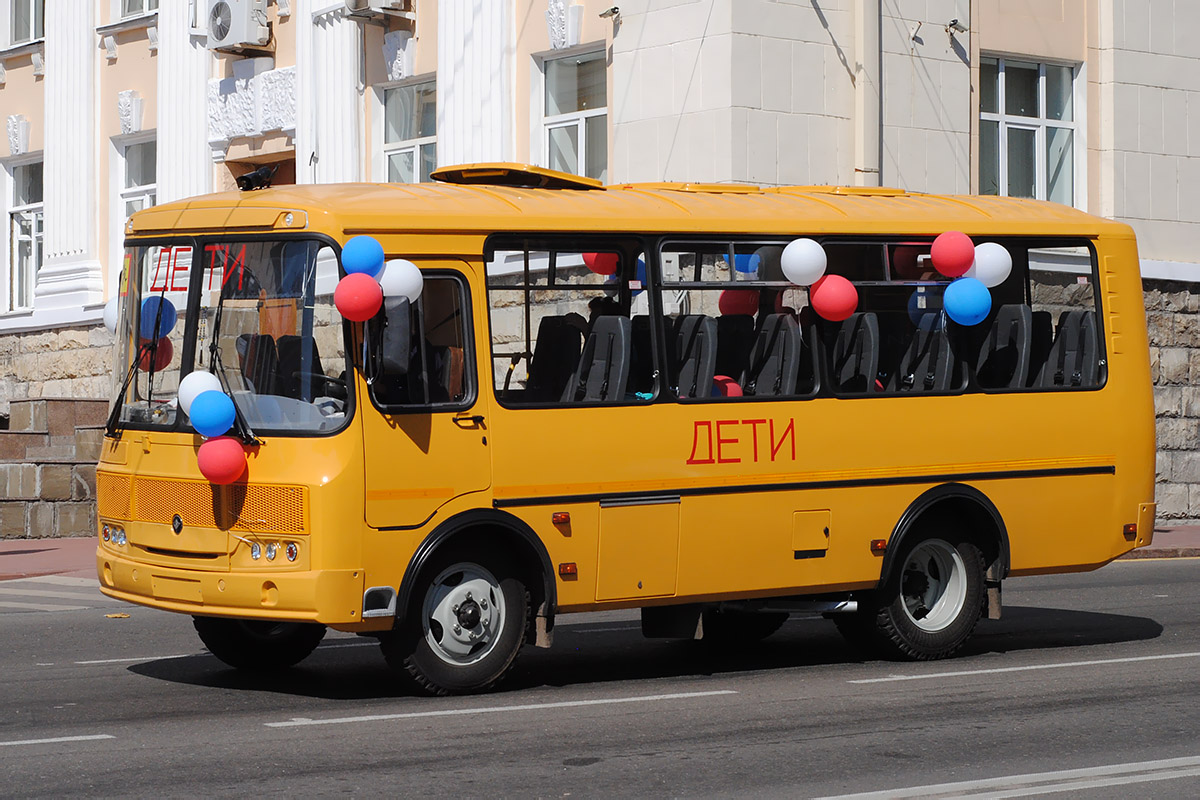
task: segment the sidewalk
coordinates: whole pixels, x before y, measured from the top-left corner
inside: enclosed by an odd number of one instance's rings
[[[95,555],[97,540],[93,537],[78,538],[34,539],[14,539],[0,540],[0,581],[41,575],[58,574],[80,577],[96,577]],[[1152,545],[1129,553],[1122,558],[1163,558],[1200,557],[1200,525],[1156,529]]]

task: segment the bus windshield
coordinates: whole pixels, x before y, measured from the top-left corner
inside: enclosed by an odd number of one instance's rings
[[[240,433],[330,432],[342,427],[347,415],[346,357],[341,324],[331,299],[337,264],[332,249],[311,240],[208,241],[194,245],[132,247],[127,250],[127,302],[121,337],[121,374],[129,379],[119,420],[143,427],[172,428],[181,422],[177,396],[180,377],[187,373],[182,358],[186,350],[195,354],[190,368],[213,371],[236,403],[241,421],[250,428]],[[190,274],[198,252],[202,273],[194,283]],[[199,303],[187,303],[189,281],[199,293]],[[318,273],[330,272],[331,278],[318,281]],[[195,308],[195,319],[186,317],[188,308]]]

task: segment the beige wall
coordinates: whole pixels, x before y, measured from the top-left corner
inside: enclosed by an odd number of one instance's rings
[[[978,0],[978,19],[976,27],[982,51],[1010,55],[1028,55],[1050,60],[1080,63],[1087,58],[1087,33],[1086,24],[1088,0]]]
[[[34,152],[43,149],[44,133],[44,103],[43,80],[33,74],[32,56],[25,55],[5,60],[6,82],[0,89],[0,122],[6,123],[8,115],[21,114],[30,122],[29,146],[27,151]],[[9,152],[6,141],[0,152],[0,157],[9,157]]]

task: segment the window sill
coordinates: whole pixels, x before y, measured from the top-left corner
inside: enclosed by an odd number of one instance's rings
[[[0,49],[0,59],[7,59],[39,52],[43,49],[45,41],[44,37],[30,41],[8,46]]]
[[[96,27],[96,33],[101,37],[149,27],[157,25],[157,11],[129,17],[116,22]]]

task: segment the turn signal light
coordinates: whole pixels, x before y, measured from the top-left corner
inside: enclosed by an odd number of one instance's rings
[[[1137,538],[1137,523],[1131,523],[1123,525],[1123,533],[1126,538],[1133,539]]]
[[[883,554],[886,550],[887,542],[883,539],[875,539],[870,541],[870,549],[873,554]]]
[[[577,564],[574,562],[559,563],[559,572],[560,576],[577,576]]]
[[[570,516],[569,512],[553,512],[552,517],[552,523],[555,525],[565,525],[570,523]]]

